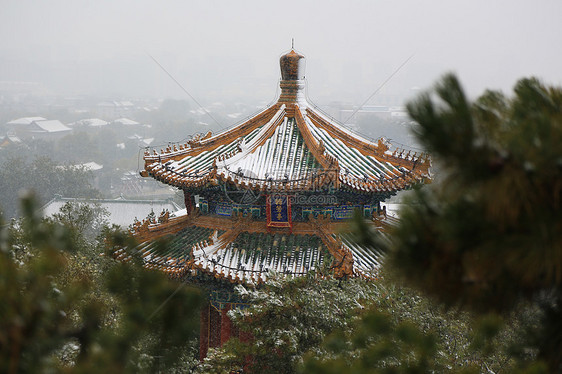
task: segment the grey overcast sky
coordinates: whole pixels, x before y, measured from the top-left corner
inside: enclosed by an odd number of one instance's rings
[[[268,1],[241,0],[218,1],[74,0],[62,1],[0,0],[0,81],[38,81],[57,94],[121,95],[128,97],[187,98],[147,55],[152,55],[198,99],[228,102],[256,100],[266,102],[274,98],[279,77],[278,57],[290,49],[291,38],[295,38],[295,49],[307,56],[306,72],[309,97],[320,104],[336,101],[363,102],[408,56],[415,55],[386,86],[381,94],[405,94],[415,87],[427,88],[446,71],[456,71],[471,95],[478,95],[485,87],[510,91],[519,77],[534,75],[551,84],[562,85],[562,0],[466,0],[378,0],[314,1],[300,0]],[[369,103],[376,105],[376,95]]]

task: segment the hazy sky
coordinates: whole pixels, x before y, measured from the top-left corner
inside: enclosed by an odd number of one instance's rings
[[[413,87],[427,88],[445,71],[456,71],[470,94],[476,95],[486,87],[510,91],[517,78],[534,75],[548,83],[562,85],[562,1],[427,0],[297,1],[143,1],[95,0],[52,1],[0,0],[0,81],[32,81],[41,83],[54,92],[68,94],[93,94],[187,98],[148,56],[152,55],[192,94],[203,102],[213,100],[229,102],[253,100],[270,101],[275,95],[279,74],[278,57],[290,48],[291,38],[295,38],[295,48],[307,57],[306,73],[309,97],[320,104],[336,101],[363,102],[408,56],[415,55],[386,86],[382,94],[405,94]],[[377,104],[377,95],[370,103]]]

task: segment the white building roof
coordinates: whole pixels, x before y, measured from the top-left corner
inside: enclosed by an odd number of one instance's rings
[[[94,118],[90,119],[83,119],[75,122],[70,125],[73,125],[93,127],[98,127],[105,126],[109,124],[109,122],[98,118]]]
[[[100,165],[94,162],[89,162],[76,166],[81,166],[85,169],[91,171],[95,171],[99,170],[103,168],[103,165]]]
[[[115,119],[114,123],[118,123],[124,125],[139,125],[140,123],[130,119],[126,118],[120,118],[116,120]]]
[[[8,133],[6,136],[0,136],[0,142],[6,140],[11,143],[22,143],[21,139],[15,135],[13,134]]]
[[[29,125],[35,121],[42,121],[46,120],[46,118],[40,117],[24,117],[22,118],[16,119],[11,121],[6,124],[11,125],[23,125],[21,126]]]
[[[33,132],[54,133],[63,132],[67,131],[71,131],[71,128],[68,127],[63,124],[58,120],[42,120],[40,121],[33,121],[33,123],[37,128],[37,130]]]

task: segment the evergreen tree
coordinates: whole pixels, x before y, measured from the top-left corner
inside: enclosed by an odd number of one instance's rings
[[[210,351],[208,357],[197,370],[201,373],[223,373],[242,368],[250,373],[295,373],[307,351],[312,351],[321,356],[323,351],[321,344],[325,336],[336,329],[347,329],[352,321],[374,297],[377,291],[373,284],[360,279],[341,282],[330,277],[320,277],[312,273],[308,276],[291,279],[284,279],[279,275],[273,273],[264,286],[254,289],[238,286],[237,290],[251,306],[247,308],[228,312],[234,324],[251,339],[232,339],[219,349]]]
[[[243,368],[244,372],[259,373],[281,372],[286,373],[321,373],[410,372],[459,372],[470,367],[475,372],[487,369],[510,368],[511,361],[497,349],[485,354],[472,348],[470,314],[444,310],[429,299],[407,288],[394,286],[387,278],[375,281],[358,278],[343,281],[327,276],[315,277],[312,272],[309,276],[295,279],[285,279],[275,276],[265,285],[257,289],[237,288],[251,304],[249,308],[230,311],[229,314],[237,327],[252,339],[232,339],[218,349],[211,349],[207,358],[197,369],[197,373],[226,373]],[[505,336],[501,336],[498,343],[505,341]]]
[[[160,272],[144,270],[137,259],[133,258],[127,263],[114,262],[109,256],[99,256],[104,253],[92,240],[75,231],[98,220],[104,212],[87,212],[85,207],[74,209],[79,215],[65,214],[74,211],[68,207],[53,220],[40,218],[32,199],[25,199],[22,219],[10,225],[0,225],[0,357],[0,373],[66,372],[107,373],[170,372],[181,359],[184,366],[189,363],[184,354],[198,334],[198,310],[201,298],[199,292],[169,280]],[[127,235],[112,231],[108,236],[109,253],[118,248],[135,245]]]
[[[93,177],[92,172],[82,167],[77,167],[69,165],[60,166],[47,156],[36,157],[32,160],[19,156],[9,158],[0,164],[0,209],[0,214],[6,218],[13,218],[19,216],[18,207],[21,193],[28,190],[33,190],[41,204],[45,204],[57,194],[64,196],[90,198],[100,198],[100,192],[92,186]]]
[[[522,352],[535,352],[553,374],[562,370],[562,89],[544,85],[536,79],[522,79],[516,84],[514,97],[508,98],[498,92],[488,91],[472,103],[468,100],[455,76],[447,75],[436,87],[434,92],[424,94],[408,106],[409,115],[418,123],[415,131],[420,141],[432,155],[440,171],[441,181],[418,191],[415,202],[401,212],[400,224],[392,231],[392,240],[388,246],[388,265],[398,271],[408,282],[449,305],[459,305],[481,313],[507,314],[522,302],[529,302],[539,310],[539,321],[522,327],[528,332],[518,350],[512,352],[520,359],[526,358]]]

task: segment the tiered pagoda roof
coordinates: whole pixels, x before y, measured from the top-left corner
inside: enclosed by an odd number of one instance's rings
[[[231,182],[239,187],[265,191],[298,191],[309,190],[319,182],[334,182],[338,188],[346,188],[360,192],[399,191],[428,178],[429,159],[426,154],[397,149],[392,151],[384,138],[375,143],[357,136],[310,106],[279,102],[251,119],[225,132],[194,139],[182,145],[175,145],[159,152],[145,152],[145,169],[148,174],[163,182],[176,187],[199,187],[208,183]]]
[[[349,196],[361,195],[364,202],[370,196],[389,196],[412,185],[429,181],[429,155],[400,149],[392,150],[384,138],[374,142],[357,135],[333,120],[309,104],[304,94],[304,57],[293,50],[281,57],[281,93],[277,102],[246,121],[220,133],[195,136],[184,144],[175,144],[161,150],[147,149],[144,156],[144,170],[140,173],[184,190],[188,207],[190,195],[227,185],[233,188],[265,195],[280,194],[313,194],[317,191],[341,191]],[[188,209],[173,219],[163,215],[159,221],[137,223],[135,233],[141,244],[139,248],[147,267],[157,268],[181,278],[204,274],[234,282],[264,282],[270,269],[294,277],[320,267],[329,267],[341,276],[368,275],[380,265],[380,254],[374,248],[365,248],[350,241],[341,233],[345,231],[346,223],[338,219],[333,210],[347,203],[349,209],[366,209],[371,224],[382,230],[390,222],[375,206],[342,202],[331,210],[310,214],[304,207],[289,229],[271,228],[264,219],[259,206],[252,206],[250,214],[242,214],[243,208],[225,218],[218,207],[209,212]],[[157,238],[167,238],[170,244],[165,254],[158,251]],[[128,254],[124,250],[116,255],[126,260]]]
[[[347,225],[346,222],[331,222],[323,216],[294,224],[290,231],[284,230],[272,231],[262,222],[240,217],[233,219],[220,219],[213,217],[180,215],[155,224],[145,220],[145,227],[136,231],[137,238],[141,243],[137,249],[141,255],[146,267],[163,271],[172,277],[182,279],[199,273],[203,273],[235,283],[261,283],[267,280],[269,271],[288,276],[300,276],[321,267],[327,267],[338,275],[343,276],[359,275],[371,278],[381,264],[382,253],[375,248],[362,246],[356,243],[343,233]],[[396,218],[381,216],[372,221],[375,227],[384,234],[385,230],[396,222]],[[123,248],[116,253],[116,257],[121,260],[127,260],[131,254]],[[167,244],[162,246],[160,240],[164,240]],[[165,248],[164,252],[159,248]]]

